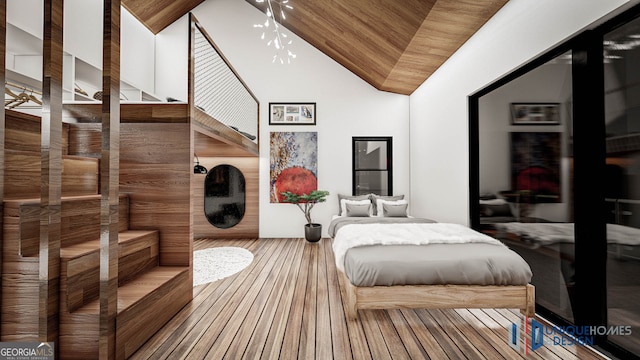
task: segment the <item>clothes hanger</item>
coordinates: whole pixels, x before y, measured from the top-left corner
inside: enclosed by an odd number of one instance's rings
[[[5,94],[7,94],[14,99],[5,99],[5,108],[12,109],[22,104],[32,101],[38,105],[42,105],[42,101],[32,94],[36,93],[41,95],[41,93],[33,89],[30,89],[24,86],[19,85],[9,82],[5,81]],[[16,94],[8,88],[8,86],[16,88],[21,90],[20,94]]]
[[[34,90],[31,90],[31,93],[29,95],[29,99],[39,105],[42,105],[42,102],[37,98],[33,95]]]
[[[14,102],[17,101],[18,97],[19,96],[9,89],[10,88],[5,87],[5,94],[9,95],[12,98],[10,99],[5,99],[5,107]]]

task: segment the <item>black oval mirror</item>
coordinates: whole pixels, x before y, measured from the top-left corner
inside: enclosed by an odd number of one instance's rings
[[[244,216],[246,196],[244,175],[239,169],[231,165],[218,165],[211,169],[207,174],[204,187],[205,191],[204,204],[205,215],[210,224],[218,228],[229,228],[234,226],[240,222]]]

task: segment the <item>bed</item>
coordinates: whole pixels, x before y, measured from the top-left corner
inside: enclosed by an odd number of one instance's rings
[[[439,223],[433,220],[408,216],[406,211],[408,204],[402,197],[351,197],[339,195],[340,208],[338,215],[333,218],[328,228],[329,234],[333,239],[332,245],[344,292],[346,315],[351,319],[357,318],[357,309],[430,308],[516,308],[529,317],[535,313],[535,289],[530,283],[532,275],[530,267],[521,257],[498,240],[459,224]]]

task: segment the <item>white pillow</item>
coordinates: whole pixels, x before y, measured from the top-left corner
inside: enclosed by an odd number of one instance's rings
[[[346,206],[347,203],[358,205],[362,205],[371,204],[371,200],[353,200],[341,199],[340,202],[340,207],[341,211],[340,214],[341,216],[345,216],[347,215]]]
[[[374,216],[383,217],[384,215],[383,204],[400,205],[404,204],[408,204],[408,201],[403,199],[401,200],[389,200],[377,199],[377,203],[376,208],[377,206],[377,212]]]

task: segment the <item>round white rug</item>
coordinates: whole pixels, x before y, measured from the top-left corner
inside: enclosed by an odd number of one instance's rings
[[[238,247],[217,247],[194,251],[193,258],[193,286],[197,286],[225,278],[234,274],[246,268],[253,261],[253,255],[249,250]]]

